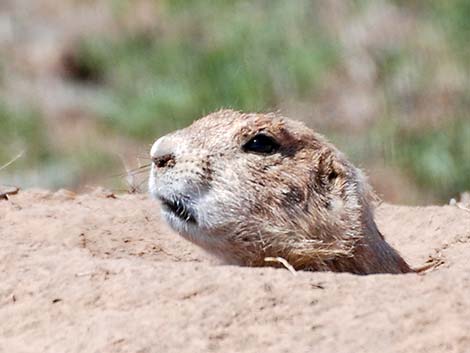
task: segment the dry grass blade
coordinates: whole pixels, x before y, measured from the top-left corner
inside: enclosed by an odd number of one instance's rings
[[[20,158],[22,157],[25,151],[20,152],[16,157],[15,157],[11,160],[2,166],[1,165],[0,170],[2,170],[6,168],[12,164]]]
[[[464,206],[460,204],[455,205],[460,209],[465,211],[470,212],[470,208]]]
[[[466,193],[462,193],[461,196],[461,202],[459,202],[454,198],[450,199],[449,204],[451,206],[457,207],[458,208],[467,212],[470,212],[470,208],[465,206],[468,203],[463,201],[469,196],[465,196],[468,194]]]
[[[264,260],[266,262],[276,262],[281,264],[295,276],[297,275],[297,271],[294,268],[288,261],[281,257],[265,257]]]
[[[423,274],[429,270],[433,270],[436,269],[444,264],[445,264],[445,260],[443,259],[441,254],[438,254],[434,256],[430,256],[429,258],[424,265],[417,268],[414,268],[414,271],[418,274],[422,275]]]

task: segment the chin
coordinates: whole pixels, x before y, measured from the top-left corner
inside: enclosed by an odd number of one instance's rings
[[[207,251],[213,253],[215,248],[219,248],[224,242],[223,237],[213,236],[215,235],[208,234],[208,232],[201,228],[197,222],[193,222],[183,219],[174,213],[168,210],[162,209],[162,216],[171,227],[175,231],[181,236],[187,240],[201,247]]]
[[[186,237],[197,233],[198,226],[194,222],[190,222],[181,218],[173,213],[173,212],[162,209],[161,213],[163,217],[170,226],[174,230],[182,235]]]

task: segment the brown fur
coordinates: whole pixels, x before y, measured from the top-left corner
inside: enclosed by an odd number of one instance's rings
[[[249,266],[273,265],[265,261],[265,257],[282,257],[296,269],[320,271],[352,272],[358,274],[411,272],[410,267],[384,239],[374,223],[370,189],[361,171],[356,168],[327,140],[301,123],[271,114],[246,114],[229,110],[221,110],[197,121],[187,128],[165,136],[156,142],[151,153],[154,163],[150,179],[150,191],[158,199],[179,202],[196,217],[197,223],[186,223],[167,210],[164,214],[169,222],[181,235],[231,263]],[[272,136],[280,145],[279,150],[270,156],[244,152],[241,146],[259,132]]]

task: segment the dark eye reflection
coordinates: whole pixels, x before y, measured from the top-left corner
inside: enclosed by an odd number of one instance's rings
[[[250,152],[262,154],[271,154],[277,152],[281,145],[273,138],[267,135],[263,134],[257,134],[247,142],[242,147],[245,152]]]

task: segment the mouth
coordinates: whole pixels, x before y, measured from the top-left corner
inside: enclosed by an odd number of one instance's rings
[[[172,200],[164,198],[160,198],[160,200],[163,210],[172,214],[178,218],[183,222],[196,224],[197,222],[194,214],[190,207],[189,208],[184,201],[180,199]]]

